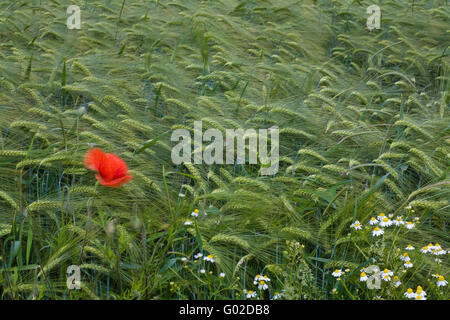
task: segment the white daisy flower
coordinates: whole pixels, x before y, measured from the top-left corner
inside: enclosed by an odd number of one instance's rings
[[[182,261],[184,262],[188,260],[187,259],[186,257],[182,257],[181,260]]]
[[[439,276],[437,281],[436,284],[438,287],[443,286],[447,286],[448,282],[445,280],[444,276],[440,275],[442,276]]]
[[[185,196],[185,194],[181,193],[179,193],[179,197],[184,198]]]
[[[370,226],[371,225],[375,225],[379,223],[379,222],[376,218],[372,217],[371,218],[369,221]]]
[[[407,222],[405,226],[406,226],[406,228],[410,230],[414,228],[415,224],[410,221],[408,222]]]
[[[194,256],[195,259],[198,259],[204,256],[203,255],[202,253],[198,253],[195,255]]]
[[[338,278],[342,276],[342,274],[343,274],[341,269],[337,269],[331,274],[335,277]]]
[[[254,279],[254,283],[260,280],[262,277],[260,274],[257,274]]]
[[[221,272],[219,275],[220,278],[223,278],[227,275],[223,272]]]
[[[377,219],[381,221],[384,217],[385,219],[385,214],[384,213],[380,213],[377,217]]]
[[[268,289],[268,286],[264,280],[260,280],[258,283],[258,289],[260,290],[264,290]]]
[[[262,280],[267,281],[265,282],[270,282],[271,281],[269,277],[267,275],[263,275]]]
[[[251,290],[247,291],[248,290],[244,290],[245,294],[246,294],[246,298],[248,298],[248,299],[256,297],[256,295],[257,295],[255,291]]]
[[[416,294],[414,293],[412,288],[408,288],[406,292],[404,294],[406,297],[412,299],[410,298],[415,298]]]
[[[196,217],[198,217],[199,213],[199,211],[200,210],[196,209],[191,213],[191,216]]]
[[[409,260],[405,262],[404,265],[406,268],[410,268],[414,266],[413,265],[410,260]]]
[[[184,225],[191,225],[192,223],[193,222],[189,219],[186,219],[184,223]]]
[[[200,273],[205,274],[206,272],[206,270],[205,269],[201,269],[200,272]]]
[[[209,255],[203,258],[203,260],[208,261],[212,263],[216,262],[215,261],[213,257],[213,255],[209,254]]]
[[[393,279],[393,283],[392,283],[394,287],[399,287],[401,285],[401,281],[400,281],[398,276],[394,276]]]
[[[281,294],[279,292],[275,292],[273,298],[271,299],[276,300],[281,298]]]
[[[423,299],[427,294],[420,285],[419,285],[416,290],[416,295],[421,295]]]
[[[393,220],[393,224],[397,225],[395,226],[399,226],[403,224],[404,224],[404,222],[402,216],[398,216]]]
[[[408,244],[406,248],[405,246],[405,250],[414,250],[415,248],[410,244]]]
[[[379,228],[380,227],[375,227],[373,231],[372,230],[372,235],[375,236],[380,236],[380,235],[384,234],[384,230]]]
[[[428,246],[424,246],[421,250],[422,253],[426,253],[431,251],[429,247]]]
[[[360,277],[360,281],[367,281],[368,279],[368,278],[365,272],[363,272],[365,271],[361,272]]]
[[[389,281],[391,280],[391,276],[393,276],[393,272],[387,269],[384,269],[386,270],[380,272],[381,278],[385,281]]]
[[[386,217],[385,216],[382,220],[381,218],[380,225],[382,227],[388,227],[392,225],[392,221]]]
[[[359,221],[357,219],[350,227],[355,229],[356,230],[362,229],[362,227]]]
[[[440,248],[436,250],[435,251],[433,254],[438,255],[442,255],[447,253],[446,251],[441,248]]]
[[[409,257],[408,253],[404,252],[406,253],[402,253],[404,254],[400,256],[400,259],[405,262],[410,261],[410,257]]]

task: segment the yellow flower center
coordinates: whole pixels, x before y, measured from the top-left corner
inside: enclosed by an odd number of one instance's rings
[[[439,276],[438,280],[440,281],[444,281],[444,276]]]
[[[388,222],[388,218],[384,217],[386,218],[383,218],[383,222]]]
[[[339,273],[339,270],[337,269],[336,268],[335,273]]]
[[[376,219],[373,217],[372,216],[371,221],[374,221]]]
[[[416,299],[419,300],[421,300],[421,296],[419,295],[417,295]]]
[[[406,253],[403,254],[404,257],[408,257],[408,254]]]
[[[378,216],[384,217],[386,215],[384,213],[380,213],[380,215]]]
[[[407,293],[411,294],[413,291],[410,287],[408,290],[407,288]]]
[[[195,213],[199,213],[199,210],[197,209],[194,210]]]
[[[211,254],[207,256],[210,260],[211,259],[213,258],[213,254],[212,256]]]
[[[363,271],[360,276],[363,277],[367,276],[366,275],[365,271],[364,273]]]
[[[377,227],[373,230],[378,231],[381,229],[378,227]]]
[[[260,282],[260,285],[264,285],[265,283],[262,279]]]
[[[250,291],[247,292],[251,295],[253,292],[251,289]]]
[[[428,250],[428,247],[426,246],[422,249],[427,250]]]

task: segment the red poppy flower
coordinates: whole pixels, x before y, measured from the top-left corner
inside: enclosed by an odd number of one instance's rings
[[[112,187],[120,187],[134,178],[128,174],[128,168],[124,161],[117,156],[113,154],[109,153],[104,153],[101,149],[95,148],[87,151],[85,156],[84,161],[86,168],[97,171],[96,178],[103,186]]]

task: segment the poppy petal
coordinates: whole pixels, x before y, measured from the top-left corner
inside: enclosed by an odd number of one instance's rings
[[[128,171],[128,168],[124,161],[115,155],[110,153],[105,155],[105,159],[101,164],[98,171],[102,177],[106,180],[113,180],[121,177],[127,175]]]
[[[96,174],[96,177],[98,181],[99,181],[101,185],[109,187],[119,187],[127,183],[133,179],[134,177],[129,175],[123,176],[119,178],[111,180],[107,180],[103,178],[100,174]]]
[[[101,164],[105,161],[106,157],[105,153],[99,149],[98,148],[94,148],[87,151],[84,160],[85,167],[89,169],[99,171]]]

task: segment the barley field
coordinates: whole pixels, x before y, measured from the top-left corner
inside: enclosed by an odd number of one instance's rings
[[[0,9],[0,300],[151,300],[239,300],[274,299],[296,300],[449,299],[450,138],[449,81],[450,8],[446,0],[387,1],[327,0],[1,0]],[[194,135],[195,122],[201,122],[203,131],[213,129],[224,134],[229,130],[277,129],[279,145],[276,172],[267,176],[261,152],[254,152],[257,162],[250,160],[251,147],[241,163],[195,163],[193,159],[207,149],[209,141],[190,151],[189,160],[174,164],[172,133],[179,129]],[[368,28],[370,5],[378,5],[381,15],[378,28]],[[67,10],[76,5],[80,11]]]

